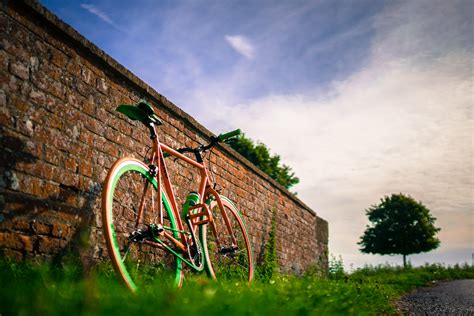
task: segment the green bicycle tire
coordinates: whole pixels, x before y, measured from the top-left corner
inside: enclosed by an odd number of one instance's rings
[[[150,207],[153,193],[156,200],[157,181],[150,173],[147,165],[133,158],[122,158],[112,166],[104,183],[104,188],[102,198],[102,213],[104,234],[110,258],[120,280],[133,292],[137,291],[140,282],[145,285],[147,275],[160,269],[174,273],[173,283],[179,287],[183,281],[182,260],[166,251],[149,245],[131,242],[127,237],[138,228],[146,229],[145,224],[158,223],[152,216],[159,216],[159,211]],[[164,210],[165,226],[169,226],[175,238],[179,238],[177,230],[176,220],[172,211],[166,195],[161,191]],[[142,226],[136,227],[136,211],[139,206],[145,183],[152,184],[153,190],[147,189],[147,194],[144,213],[141,221]]]

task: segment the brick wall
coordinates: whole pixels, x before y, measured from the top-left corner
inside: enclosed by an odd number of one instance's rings
[[[127,155],[142,158],[149,140],[146,129],[139,123],[135,124],[114,110],[117,104],[135,102],[144,98],[156,106],[156,112],[165,124],[159,128],[160,140],[175,148],[205,143],[211,133],[204,127],[37,3],[30,1],[8,1],[3,6],[0,18],[0,112],[2,153],[1,157],[0,200],[0,247],[4,255],[20,259],[40,258],[52,260],[61,258],[67,250],[78,251],[84,260],[93,261],[107,256],[101,229],[100,196],[103,181],[109,168],[116,159]],[[327,223],[306,205],[224,144],[215,150],[211,160],[217,183],[223,188],[222,192],[238,204],[249,227],[253,247],[256,257],[260,257],[271,223],[272,210],[277,209],[277,247],[279,263],[283,271],[300,272],[310,265],[319,264],[324,268],[327,263]],[[199,177],[181,163],[170,162],[169,166],[180,202],[196,185]]]

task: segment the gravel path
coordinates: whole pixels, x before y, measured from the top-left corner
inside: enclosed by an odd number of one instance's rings
[[[432,287],[419,289],[403,297],[399,305],[403,313],[409,315],[474,315],[474,278],[467,280],[463,280],[444,282],[440,282]]]

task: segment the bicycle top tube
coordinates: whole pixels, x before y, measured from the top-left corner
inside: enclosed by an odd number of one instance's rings
[[[240,135],[240,129],[225,134],[221,134],[218,136],[211,136],[211,141],[206,145],[200,145],[194,148],[190,147],[184,147],[174,150],[180,154],[189,153],[193,153],[195,156],[197,162],[202,163],[203,161],[202,154],[211,149],[219,143],[222,142],[230,143],[230,142],[235,140],[235,136]],[[226,138],[222,137],[222,135],[226,136],[227,135],[231,135]],[[165,153],[165,158],[168,157]]]

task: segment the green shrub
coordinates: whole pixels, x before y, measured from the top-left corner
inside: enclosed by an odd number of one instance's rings
[[[271,155],[268,147],[264,144],[260,142],[255,143],[249,138],[248,138],[243,134],[234,142],[230,143],[231,147],[251,162],[257,167],[275,180],[284,187],[288,189],[299,182],[299,180],[292,171],[290,167],[280,163],[280,155]]]
[[[344,268],[342,257],[337,258],[333,255],[331,255],[331,259],[329,261],[328,271],[328,275],[330,279],[339,280],[344,279],[346,275]]]

